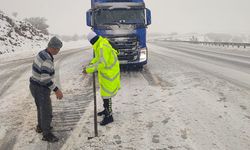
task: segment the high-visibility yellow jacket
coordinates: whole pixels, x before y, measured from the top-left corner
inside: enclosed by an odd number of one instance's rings
[[[99,36],[99,39],[95,42],[93,46],[92,46],[94,50],[95,56],[91,61],[89,65],[85,68],[87,73],[92,73],[98,71],[98,78],[100,87],[101,95],[103,99],[107,99],[112,97],[115,96],[120,88],[120,69],[119,62],[117,57],[118,53],[111,45],[106,38]]]

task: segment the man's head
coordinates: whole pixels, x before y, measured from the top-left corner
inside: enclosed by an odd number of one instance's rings
[[[55,36],[51,38],[48,44],[48,47],[47,48],[49,52],[53,55],[56,55],[60,50],[63,45],[61,41],[56,37]]]
[[[89,41],[93,46],[98,39],[100,37],[93,31],[91,31],[87,36],[88,41]]]

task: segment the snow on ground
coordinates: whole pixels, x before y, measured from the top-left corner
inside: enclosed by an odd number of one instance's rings
[[[71,130],[71,128],[68,124],[63,122],[64,120],[59,120],[62,118],[67,116],[65,112],[70,111],[74,111],[69,109],[79,109],[74,105],[74,102],[70,103],[70,101],[74,101],[79,99],[84,102],[85,97],[84,92],[88,87],[85,87],[85,82],[84,77],[81,73],[82,64],[86,64],[92,54],[88,52],[85,52],[85,57],[82,52],[74,54],[72,57],[63,58],[64,60],[62,63],[56,62],[58,68],[60,64],[61,69],[56,73],[60,76],[59,81],[56,82],[59,86],[63,92],[64,96],[63,100],[57,100],[54,94],[51,95],[53,108],[53,121],[52,126],[54,126],[53,132],[59,137],[62,143],[64,137],[59,136],[59,133],[64,132],[64,130]],[[16,139],[16,143],[14,149],[21,150],[31,149],[38,150],[36,149],[43,150],[47,149],[50,147],[54,147],[40,139],[42,138],[41,134],[37,134],[35,131],[35,127],[37,123],[36,120],[36,109],[33,100],[32,96],[28,96],[25,101],[28,101],[29,107],[33,108],[25,115],[25,120],[21,127],[22,127],[21,131],[19,135]],[[29,94],[28,84],[27,82],[25,86],[27,91]],[[73,106],[64,106],[70,104]],[[65,113],[65,116],[60,116],[62,115]]]
[[[47,42],[46,44],[45,42],[40,45],[42,46],[38,46],[34,48],[29,47],[33,44],[25,44],[28,45],[30,46],[24,47],[22,47],[22,50],[17,51],[14,53],[7,53],[0,55],[0,63],[5,62],[3,61],[7,61],[23,59],[36,56],[37,53],[42,50],[46,48],[47,46]],[[80,41],[64,42],[63,41],[63,46],[61,50],[62,51],[74,49],[85,46],[85,45],[89,45],[90,46],[88,41],[86,40],[78,40]]]
[[[206,48],[210,50],[223,51],[227,52],[238,53],[240,52],[240,54],[248,53],[249,55],[250,51],[250,47],[245,47],[247,48],[242,47],[242,46],[238,48],[237,46],[232,47],[232,46],[227,47],[227,46],[210,45],[194,44],[184,43],[180,43],[180,45],[184,45],[187,46],[189,45],[191,47],[202,48],[200,47],[205,48]]]
[[[0,74],[1,76],[1,82],[6,79],[0,87],[0,103],[1,101],[0,110],[0,148],[6,149],[25,149],[34,148],[43,149],[40,147],[47,147],[46,142],[42,142],[40,136],[34,132],[34,128],[36,125],[36,108],[33,99],[30,94],[29,87],[29,78],[31,75],[31,61],[25,61],[27,57],[31,59],[29,60],[33,60],[34,54],[27,50],[20,53],[5,54],[1,55],[0,64],[1,70]],[[87,50],[86,47],[90,47],[89,42],[85,41],[79,41],[75,42],[64,43],[64,46],[59,54],[55,59],[55,63],[57,66],[57,71],[60,67],[60,76],[58,70],[56,73],[58,81],[59,86],[63,88],[65,98],[64,99],[66,102],[71,100],[75,95],[77,98],[77,93],[83,93],[78,90],[82,89],[83,85],[81,83],[82,76],[81,71],[82,65],[87,63],[90,59],[92,55],[92,51],[86,52],[84,54],[82,49]],[[54,95],[52,95],[53,104],[59,105],[55,103],[56,99]],[[67,63],[61,66],[63,62]],[[72,81],[78,81],[77,84]],[[38,143],[38,147],[36,144],[33,143]],[[76,52],[76,48],[79,49]],[[38,49],[36,53],[40,50]],[[22,63],[22,59],[24,60]],[[67,66],[66,68],[63,66]],[[63,104],[65,103],[63,100]],[[10,61],[15,60],[17,61]],[[73,91],[75,92],[68,92]]]
[[[248,101],[250,97],[249,91],[217,77],[197,69],[181,61],[176,61],[174,57],[169,57],[167,53],[163,54],[164,48],[152,45],[150,45],[150,49],[155,52],[150,53],[150,62],[142,73],[134,72],[127,73],[127,72],[121,74],[121,81],[122,87],[117,96],[113,99],[114,123],[108,125],[104,127],[98,126],[99,137],[88,140],[88,137],[94,136],[93,113],[93,103],[91,103],[86,112],[74,130],[62,149],[72,149],[97,150],[102,149],[106,150],[131,149],[142,150],[147,149],[152,150],[159,149],[163,150],[167,149],[184,150],[209,150],[213,149],[218,150],[233,150],[237,149],[246,150],[250,148],[250,131],[249,127],[250,120],[249,111],[250,105]],[[100,112],[102,104],[100,98],[98,100],[98,109]],[[98,122],[103,118],[99,117]],[[185,60],[184,56],[181,60]]]
[[[191,64],[196,63],[205,69],[206,63],[198,60],[193,60],[186,55],[180,55],[173,50],[149,44],[150,57],[148,64],[142,72],[131,71],[127,72],[121,72],[121,83],[122,87],[117,96],[113,98],[113,110],[114,122],[104,127],[98,125],[98,130],[99,136],[88,140],[88,137],[94,137],[93,112],[93,100],[91,80],[91,75],[84,77],[81,73],[82,64],[87,64],[91,56],[91,51],[84,51],[63,57],[58,57],[56,64],[59,71],[57,78],[58,82],[64,93],[64,99],[59,101],[52,95],[53,108],[55,108],[53,124],[55,128],[53,131],[60,139],[59,146],[41,141],[41,135],[34,132],[34,128],[36,124],[36,109],[33,100],[29,93],[27,78],[30,76],[30,70],[24,71],[11,87],[1,96],[0,115],[0,142],[9,141],[2,146],[17,149],[32,149],[37,150],[61,148],[61,149],[106,150],[199,150],[246,150],[250,149],[250,130],[249,126],[250,120],[249,104],[250,91],[225,80],[220,76],[216,76],[212,73],[201,70]],[[63,130],[68,129],[67,120],[63,120],[65,111],[66,112],[70,109],[74,110],[79,108],[78,104],[82,101],[86,101],[91,102],[85,104],[84,113],[79,113],[79,117],[75,126],[71,127],[65,135]],[[98,90],[97,95],[98,111],[102,110],[102,101]],[[69,44],[69,49],[79,46],[85,47],[84,43],[79,41],[79,44]],[[12,133],[8,128],[14,127]],[[99,123],[103,117],[98,117]],[[63,104],[68,104],[64,109]]]
[[[1,49],[0,50],[0,54],[13,53],[24,50],[31,49],[38,47],[41,47],[46,41],[47,38],[48,40],[48,35],[43,33],[42,31],[36,28],[29,23],[17,17],[13,17],[13,16],[9,14],[5,14],[4,12],[0,11],[0,25],[1,23],[0,30],[0,45]]]
[[[249,43],[250,41],[249,35],[247,34],[233,34],[215,33],[202,33],[204,34],[192,32],[190,33],[183,33],[177,34],[179,33],[165,34],[149,34],[148,40],[154,40],[154,39],[158,40],[160,39],[164,40],[165,39],[169,40],[182,41],[196,41],[215,42],[224,42],[243,43]]]

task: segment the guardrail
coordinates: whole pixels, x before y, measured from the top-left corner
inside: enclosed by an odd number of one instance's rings
[[[245,48],[250,47],[250,43],[242,43],[226,42],[212,42],[196,41],[190,41],[174,40],[165,40],[163,41],[174,42],[182,42],[196,44],[208,45],[215,46],[230,47],[230,46],[232,47],[236,47],[240,48],[241,47]]]

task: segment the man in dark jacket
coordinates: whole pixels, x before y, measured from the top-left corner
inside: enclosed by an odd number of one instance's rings
[[[51,91],[54,91],[55,95],[56,95],[57,99],[62,99],[63,95],[61,91],[55,84],[53,81],[54,76],[55,72],[54,67],[54,60],[53,55],[55,55],[58,53],[62,46],[62,42],[56,37],[52,37],[49,42],[47,48],[44,50],[40,51],[34,60],[32,67],[32,75],[30,78],[30,90],[32,95],[35,100],[36,105],[37,109],[37,118],[38,124],[36,130],[36,132],[41,133],[43,133],[43,137],[42,140],[50,142],[57,142],[58,138],[51,133],[51,129],[52,129],[51,125],[52,117],[52,108],[50,96]]]

